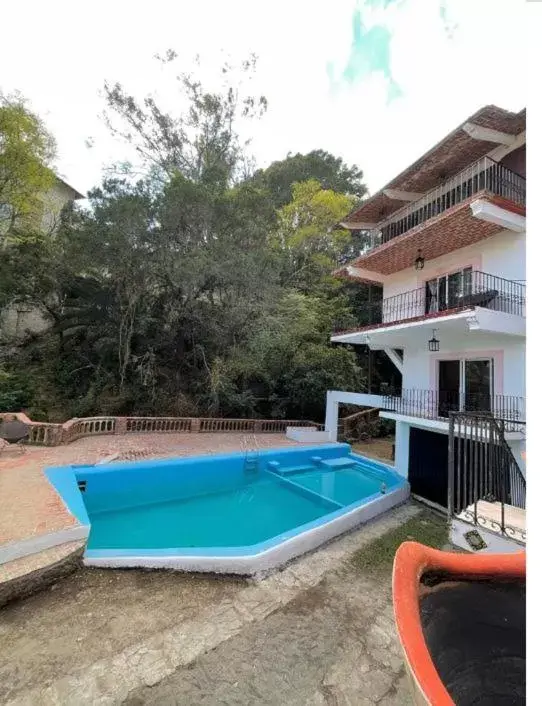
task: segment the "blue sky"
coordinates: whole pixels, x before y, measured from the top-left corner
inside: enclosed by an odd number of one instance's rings
[[[126,147],[113,141],[98,118],[104,105],[99,93],[105,79],[118,80],[140,96],[151,92],[173,106],[176,98],[163,70],[151,57],[173,47],[187,66],[196,52],[202,56],[209,78],[222,59],[222,50],[236,59],[253,51],[259,56],[258,73],[252,82],[254,92],[268,96],[269,110],[265,118],[251,129],[252,151],[261,166],[294,152],[323,148],[363,168],[371,191],[376,190],[483,104],[494,103],[510,110],[520,110],[526,103],[525,3],[517,0],[338,0],[320,4],[307,0],[279,0],[266,4],[245,0],[184,2],[156,0],[151,3],[101,0],[86,5],[86,14],[74,11],[75,4],[66,0],[52,0],[32,6],[32,22],[28,22],[28,5],[12,3],[2,10],[5,27],[25,27],[23,43],[18,32],[8,32],[0,45],[1,87],[5,92],[17,89],[27,96],[56,136],[59,147],[58,171],[77,188],[85,190],[100,181],[103,164],[129,156]],[[94,145],[90,150],[84,144],[90,136]]]

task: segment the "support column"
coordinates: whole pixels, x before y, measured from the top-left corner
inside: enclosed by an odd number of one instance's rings
[[[326,399],[325,429],[325,431],[330,433],[330,441],[336,442],[338,437],[338,420],[339,404],[336,400],[332,391],[328,391]]]
[[[396,421],[395,446],[395,468],[398,473],[408,480],[409,451],[410,425],[405,422]]]

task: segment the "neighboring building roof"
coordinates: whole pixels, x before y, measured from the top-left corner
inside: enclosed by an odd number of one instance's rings
[[[55,175],[56,178],[58,182],[59,182],[73,193],[73,196],[74,200],[77,200],[86,198],[86,196],[78,191],[64,180],[60,177],[57,175]]]
[[[389,190],[424,193],[460,171],[498,146],[495,142],[473,137],[464,128],[471,125],[516,136],[526,130],[526,109],[514,114],[492,104],[482,108],[468,118],[437,144],[375,194],[360,204],[344,219],[343,223],[377,224],[405,205],[405,200],[391,198],[384,192]]]

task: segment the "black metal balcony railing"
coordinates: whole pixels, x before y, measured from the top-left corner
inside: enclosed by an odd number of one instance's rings
[[[464,201],[479,192],[488,191],[524,207],[526,196],[526,179],[486,156],[471,165],[452,178],[426,194],[420,199],[411,203],[395,212],[375,229],[370,231],[367,252],[403,234]]]
[[[526,289],[525,284],[477,271],[465,272],[457,283],[449,281],[447,287],[440,288],[435,280],[418,289],[412,290],[365,305],[358,313],[356,322],[352,319],[335,322],[334,333],[367,326],[398,323],[407,320],[441,315],[448,311],[471,308],[476,306],[491,310],[525,317]]]
[[[384,408],[399,414],[427,419],[447,419],[451,413],[465,412],[490,413],[496,418],[503,421],[507,431],[516,431],[517,423],[521,424],[525,422],[525,398],[520,396],[498,395],[492,395],[488,393],[468,393],[456,391],[429,390],[419,389],[406,389],[401,391],[393,392],[384,396]]]
[[[526,509],[526,480],[504,436],[505,428],[503,423],[492,416],[473,412],[467,413],[451,414],[449,428],[448,487],[448,512],[450,519],[455,517],[478,526],[523,542],[527,539],[525,526],[515,525],[521,514],[509,512],[513,508]]]

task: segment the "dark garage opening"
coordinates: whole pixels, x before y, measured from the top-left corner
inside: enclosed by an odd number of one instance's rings
[[[409,466],[408,477],[411,487],[411,492],[416,495],[446,509],[448,502],[448,435],[424,430],[411,427],[409,445]]]

